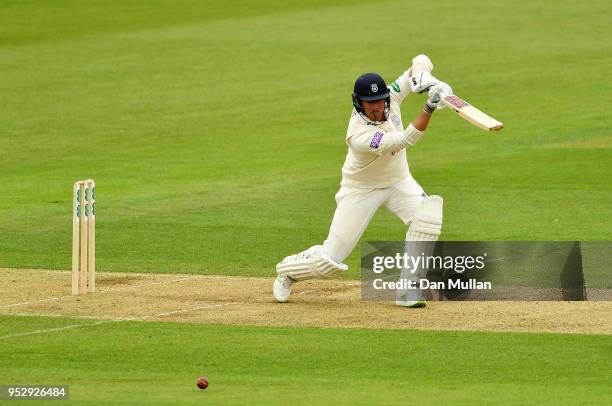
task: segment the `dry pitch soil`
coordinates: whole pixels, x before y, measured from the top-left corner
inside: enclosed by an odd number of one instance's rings
[[[289,303],[276,304],[271,293],[272,278],[225,277],[169,274],[98,273],[96,293],[79,296],[70,296],[71,272],[50,270],[0,269],[0,315],[37,315],[96,319],[113,321],[130,320],[272,326],[292,326],[448,330],[547,332],[564,333],[589,333],[612,334],[612,301],[593,301],[573,302],[555,301],[489,302],[463,301],[429,302],[426,308],[418,309],[401,308],[386,302],[360,302],[360,281],[316,280],[301,282],[294,287],[294,292]]]

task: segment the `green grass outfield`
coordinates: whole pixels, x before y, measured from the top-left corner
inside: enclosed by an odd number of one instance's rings
[[[97,404],[157,404],[174,401],[178,404],[433,404],[605,404],[610,398],[609,377],[612,372],[608,360],[612,347],[609,336],[505,333],[439,332],[348,329],[270,328],[162,323],[118,322],[4,339],[3,335],[23,333],[35,329],[59,328],[77,324],[89,324],[90,320],[10,317],[2,316],[0,320],[0,382],[17,383],[70,384],[71,400],[85,403],[94,399]],[[199,391],[194,384],[199,375],[207,375],[211,386],[205,391]]]
[[[612,91],[604,73],[612,61],[612,27],[605,18],[606,1],[572,3],[520,1],[505,5],[483,1],[387,2],[350,1],[310,1],[281,6],[271,1],[236,2],[100,1],[3,1],[0,18],[0,266],[69,269],[71,190],[74,180],[91,177],[97,181],[98,211],[98,264],[103,270],[269,275],[275,263],[284,256],[324,240],[328,230],[345,153],[344,135],[351,108],[350,95],[355,78],[365,71],[378,71],[390,82],[409,66],[412,55],[426,51],[435,63],[434,73],[454,86],[455,92],[507,124],[500,134],[487,134],[446,111],[436,115],[426,137],[409,152],[412,170],[427,192],[445,197],[444,239],[467,240],[610,239],[612,232],[607,221],[612,215],[612,119],[609,113]],[[363,238],[388,240],[404,238],[405,226],[381,210]],[[421,95],[408,98],[402,109],[405,123],[414,118],[425,98]],[[348,259],[352,277],[357,277],[358,251]]]
[[[70,269],[71,193],[74,180],[94,177],[97,184],[97,259],[99,270],[272,276],[276,261],[325,239],[335,206],[334,199],[346,150],[344,140],[354,79],[365,71],[378,71],[390,82],[407,69],[414,54],[427,53],[435,64],[434,74],[453,85],[455,92],[505,123],[506,127],[500,134],[487,134],[446,111],[437,113],[425,138],[409,152],[412,171],[427,192],[445,198],[445,240],[609,240],[612,236],[612,115],[612,86],[608,80],[612,57],[612,31],[606,1],[563,2],[521,0],[505,4],[480,1],[393,2],[348,0],[277,3],[272,1],[46,1],[4,0],[0,6],[0,267]],[[0,339],[0,383],[70,383],[73,400],[110,403],[210,402],[219,404],[274,403],[530,403],[553,404],[610,403],[610,336],[276,328],[123,322]],[[69,319],[0,316],[0,336],[81,323]],[[363,239],[402,240],[406,227],[383,211],[376,216]],[[425,97],[411,95],[402,106],[405,124],[419,112]],[[202,394],[193,386],[198,375],[209,375],[212,386]],[[357,278],[359,249],[346,261],[352,268],[344,277]]]

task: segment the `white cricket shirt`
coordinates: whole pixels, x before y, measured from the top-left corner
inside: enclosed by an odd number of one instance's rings
[[[402,123],[400,107],[401,103],[410,92],[408,71],[399,78],[388,87],[391,101],[388,120],[381,124],[377,125],[366,120],[353,109],[346,135],[346,142],[348,146],[348,152],[342,170],[342,178],[341,185],[351,186],[361,188],[385,188],[397,183],[410,175],[405,147],[409,145],[413,145],[423,133],[410,125],[404,130]]]

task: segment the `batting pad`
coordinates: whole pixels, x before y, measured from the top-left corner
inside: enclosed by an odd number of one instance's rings
[[[276,265],[276,270],[279,275],[287,275],[295,281],[299,281],[317,278],[327,278],[340,271],[344,271],[348,269],[347,265],[333,261],[333,260],[321,257],[314,257],[312,258],[299,259],[291,262],[282,262]]]
[[[414,218],[409,227],[406,237],[406,241],[437,241],[442,229],[442,219],[443,201],[442,197],[435,195],[425,197],[423,201],[418,208]]]

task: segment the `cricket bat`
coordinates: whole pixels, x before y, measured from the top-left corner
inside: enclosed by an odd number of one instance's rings
[[[442,103],[457,113],[463,118],[474,125],[488,131],[496,131],[503,128],[503,123],[493,118],[471,105],[461,98],[455,95],[442,97]]]

